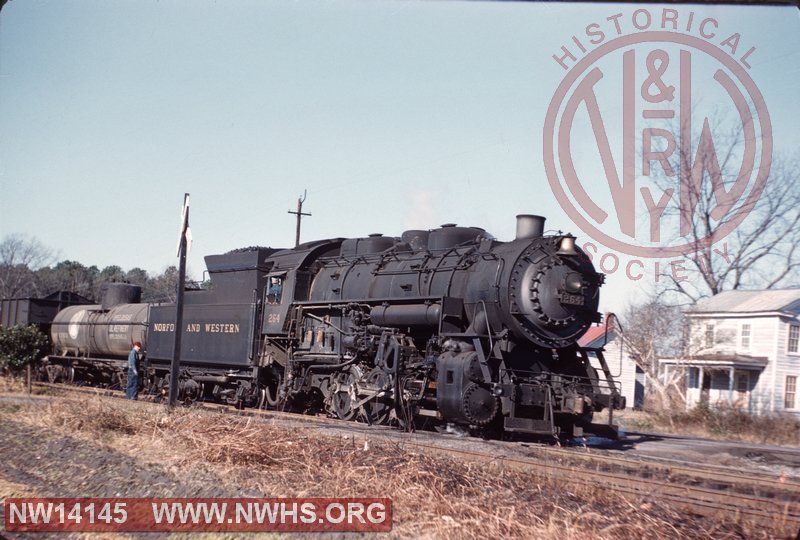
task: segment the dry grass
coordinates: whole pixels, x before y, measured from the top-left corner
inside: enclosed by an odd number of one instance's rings
[[[50,431],[102,442],[117,450],[189,475],[200,466],[215,473],[222,483],[234,490],[257,492],[267,496],[372,497],[391,497],[395,516],[392,537],[461,538],[507,537],[529,538],[651,538],[674,537],[711,538],[768,538],[773,531],[689,516],[657,501],[635,500],[590,486],[564,487],[549,478],[413,452],[394,444],[322,435],[308,428],[289,429],[249,418],[220,416],[181,408],[168,414],[162,407],[140,403],[129,403],[88,396],[66,398],[50,404],[26,405],[13,412],[13,419]],[[11,411],[0,409],[0,420]]]
[[[762,415],[752,415],[735,408],[725,407],[711,409],[705,406],[699,406],[689,411],[633,411],[629,410],[615,413],[615,421],[625,429],[631,431],[645,431],[711,438],[722,440],[730,440],[786,446],[800,447],[800,418],[795,415],[782,414]]]
[[[0,393],[4,394],[11,393],[18,393],[26,391],[26,379],[22,377],[0,376]]]

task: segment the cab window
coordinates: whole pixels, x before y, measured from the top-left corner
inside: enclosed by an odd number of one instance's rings
[[[281,304],[282,294],[283,288],[284,276],[270,276],[269,281],[267,292],[267,304]]]

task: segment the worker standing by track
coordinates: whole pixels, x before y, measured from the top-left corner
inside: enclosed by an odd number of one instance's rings
[[[133,343],[133,347],[128,356],[128,378],[126,392],[126,399],[136,400],[138,396],[138,375],[139,353],[142,347],[141,342],[137,341]]]

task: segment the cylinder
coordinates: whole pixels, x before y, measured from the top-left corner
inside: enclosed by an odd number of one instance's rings
[[[148,304],[123,304],[104,311],[100,305],[73,306],[60,311],[56,316],[51,327],[51,337],[55,348],[61,354],[71,354],[80,356],[111,357],[126,357],[134,341],[140,341],[146,347],[146,329],[148,309]]]
[[[438,326],[442,307],[438,304],[416,304],[414,305],[403,305],[381,306],[373,307],[370,313],[370,317],[372,324],[383,326]]]
[[[519,240],[523,239],[527,240],[542,237],[544,232],[545,217],[536,215],[526,214],[521,214],[516,216],[516,239]]]

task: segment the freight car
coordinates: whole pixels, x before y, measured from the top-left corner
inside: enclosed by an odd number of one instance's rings
[[[599,322],[599,290],[604,280],[569,234],[544,235],[544,217],[520,214],[514,241],[500,242],[481,228],[446,225],[430,231],[406,231],[399,237],[336,238],[305,243],[292,249],[252,248],[206,257],[211,286],[185,292],[179,395],[182,400],[217,400],[239,407],[277,408],[308,413],[325,412],[340,419],[441,429],[458,428],[495,436],[511,432],[552,436],[573,436],[588,431],[613,436],[613,426],[592,424],[593,412],[625,408],[624,400],[599,350],[602,374],[593,368],[577,340],[593,322]],[[147,363],[144,390],[159,395],[170,385],[169,369],[176,329],[176,305],[132,303],[137,293],[120,285],[105,305],[72,307],[57,314],[52,333],[55,351],[46,362],[51,373],[77,370],[86,380],[122,382],[124,358],[133,340],[145,343]]]

